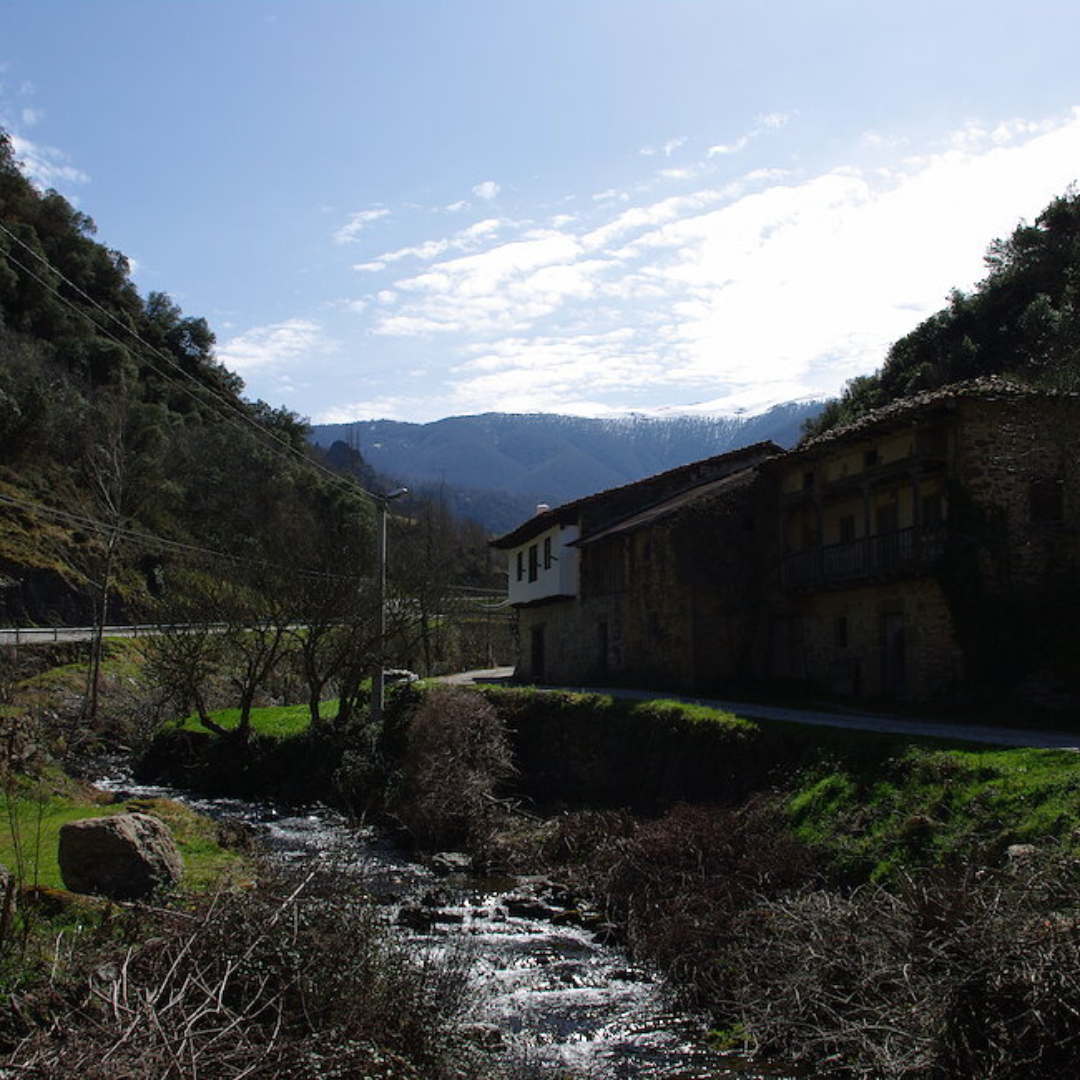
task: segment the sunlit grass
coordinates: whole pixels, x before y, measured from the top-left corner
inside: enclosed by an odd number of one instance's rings
[[[91,800],[61,796],[24,782],[19,789],[0,794],[0,862],[17,875],[23,884],[64,888],[57,858],[61,828],[69,822],[136,810],[156,817],[168,826],[184,861],[185,873],[182,885],[185,890],[200,891],[216,882],[227,870],[244,871],[244,859],[218,844],[216,823],[178,802],[166,799],[145,799],[105,804]]]
[[[1080,755],[1068,751],[1027,748],[1005,749],[931,749],[914,746],[875,764],[837,760],[807,771],[788,803],[789,817],[799,838],[817,847],[842,866],[868,871],[876,878],[887,877],[898,866],[925,864],[936,865],[966,859],[995,862],[1007,846],[1014,843],[1056,844],[1069,851],[1080,846]]]

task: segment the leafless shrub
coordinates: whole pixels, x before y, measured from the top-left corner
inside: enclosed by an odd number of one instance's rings
[[[161,1077],[443,1077],[477,1075],[468,1056],[450,1037],[450,1023],[465,986],[464,972],[454,965],[409,953],[391,940],[369,906],[348,898],[308,897],[303,881],[286,893],[263,887],[248,894],[222,893],[192,913],[148,911],[104,947],[83,952],[68,969],[42,986],[13,996],[8,1019],[18,1018],[18,1042],[0,1061],[0,1075],[105,1078]]]
[[[418,844],[429,849],[465,844],[479,848],[499,815],[495,795],[499,784],[514,773],[512,755],[505,731],[494,707],[476,692],[446,686],[428,693],[409,722],[402,791],[397,801],[397,813]]]
[[[806,850],[788,838],[777,816],[764,801],[738,811],[702,806],[679,805],[656,821],[638,822],[624,812],[594,812],[571,815],[548,843],[550,853],[562,852],[577,868],[570,871],[578,889],[592,894],[616,924],[624,926],[634,953],[661,966],[689,1001],[709,1007],[725,993],[730,972],[725,955],[733,940],[732,921],[763,894],[772,895],[810,878],[812,867]]]
[[[879,1077],[1059,1077],[1080,1071],[1080,925],[1076,913],[1077,864],[1046,859],[1007,871],[926,872],[903,880],[897,890],[869,885],[849,894],[811,889],[760,902],[741,916],[735,928],[738,945],[728,951],[735,977],[730,1007],[766,1052],[793,1054],[814,1062],[846,1063],[849,1073]]]

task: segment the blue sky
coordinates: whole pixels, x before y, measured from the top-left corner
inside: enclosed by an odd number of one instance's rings
[[[982,276],[984,248],[1080,178],[1080,6],[1073,0],[913,0],[889,5],[871,0],[352,0],[215,0],[10,0],[0,5],[0,120],[36,182],[59,189],[96,220],[99,240],[129,255],[141,291],[163,290],[216,330],[220,358],[244,377],[248,393],[320,421],[387,417],[416,421],[494,410],[609,415],[627,411],[726,411],[836,392],[849,377],[875,369],[892,341]]]

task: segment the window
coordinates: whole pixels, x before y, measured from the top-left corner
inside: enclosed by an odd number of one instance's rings
[[[835,643],[837,647],[845,649],[848,647],[849,635],[848,620],[846,616],[840,616],[835,619],[834,629]]]
[[[543,567],[546,571],[551,569],[553,560],[552,551],[552,541],[551,537],[545,537],[543,544]]]
[[[855,518],[853,514],[847,514],[840,517],[839,522],[839,543],[852,543],[855,539]]]
[[[528,550],[528,578],[529,582],[535,582],[538,577],[539,559],[538,544],[532,544]]]
[[[879,464],[880,459],[878,450],[875,448],[864,451],[864,468],[871,468]]]
[[[806,471],[803,475],[803,488],[807,490],[814,488],[815,479],[815,475],[813,471]]]
[[[523,552],[519,550],[516,556],[516,581],[522,581],[524,576],[524,557]]]

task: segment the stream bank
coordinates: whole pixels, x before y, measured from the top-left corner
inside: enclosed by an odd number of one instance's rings
[[[239,824],[274,861],[312,871],[338,889],[360,890],[377,906],[385,923],[395,926],[413,950],[464,962],[469,983],[468,1006],[460,1022],[467,1036],[482,1047],[497,1076],[660,1078],[682,1079],[763,1076],[759,1068],[735,1056],[719,1056],[707,1049],[704,1018],[676,1010],[670,993],[655,971],[629,960],[588,913],[583,916],[550,880],[536,877],[478,877],[454,868],[454,859],[425,864],[410,858],[382,829],[357,823],[326,807],[294,808],[227,797],[208,797],[166,786],[137,784],[121,772],[98,778],[98,784],[119,798],[164,797],[180,800],[202,813]]]
[[[600,696],[499,690],[469,691],[451,708],[447,698],[417,694],[362,739],[339,732],[338,768],[319,766],[345,804],[394,811],[432,852],[459,845],[479,855],[486,867],[554,874],[619,927],[634,956],[665,972],[685,1002],[705,1012],[729,1045],[828,1069],[828,1075],[1055,1077],[1080,1070],[1080,964],[1079,757],[1062,751],[993,749],[921,744],[901,737],[749,722],[692,706],[664,702],[618,703]],[[234,773],[238,749],[195,732],[177,732],[159,739],[155,760],[224,786],[272,778],[285,791],[305,782],[296,766],[313,747],[310,734],[252,743]],[[462,726],[427,740],[423,768],[414,760],[414,728],[425,709],[441,723],[456,715]],[[496,728],[513,754],[476,741],[472,720],[484,701],[499,714]],[[517,818],[507,796],[525,797],[537,816]],[[510,755],[518,774],[502,769]]]

